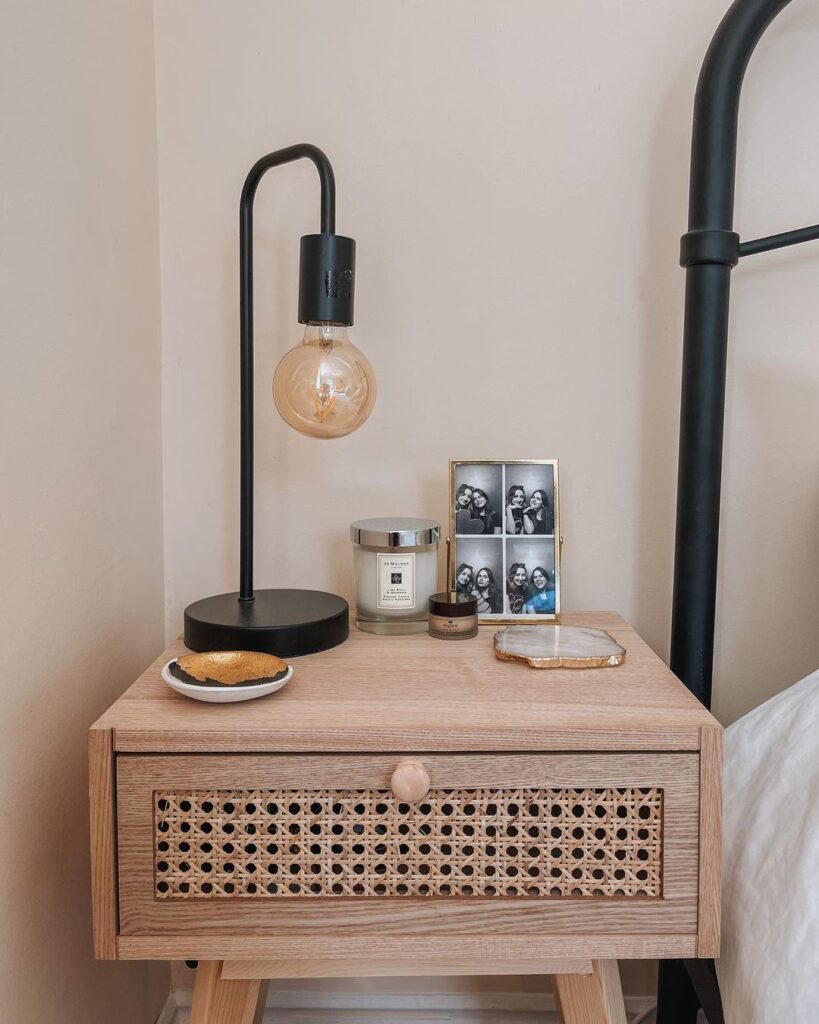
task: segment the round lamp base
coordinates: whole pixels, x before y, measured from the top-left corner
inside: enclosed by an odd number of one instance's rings
[[[216,650],[245,650],[269,653],[284,658],[316,653],[343,643],[349,637],[349,610],[347,602],[337,595],[311,590],[280,589],[256,591],[252,602],[239,601],[238,591],[198,600],[187,607],[184,614],[184,639],[187,647],[198,652]]]

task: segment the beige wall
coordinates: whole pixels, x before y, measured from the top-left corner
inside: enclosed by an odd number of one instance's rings
[[[156,8],[163,297],[166,592],[168,634],[177,634],[186,602],[237,586],[237,201],[243,177],[257,156],[297,140],[319,143],[334,162],[339,189],[339,230],[359,240],[356,338],[377,368],[380,401],[366,427],[346,439],[324,443],[298,436],[279,420],[269,396],[276,361],[300,336],[296,315],[298,236],[318,229],[318,188],[311,165],[292,166],[269,174],[257,199],[257,583],[327,587],[352,596],[348,522],[369,514],[447,514],[447,460],[451,457],[560,457],[562,464],[565,607],[615,608],[631,619],[664,657],[669,634],[683,290],[677,242],[686,220],[690,116],[697,69],[727,0],[648,0],[476,3],[472,0],[237,2],[179,0]],[[735,274],[715,709],[727,722],[819,665],[819,535],[817,529],[819,431],[816,280],[819,248],[756,257]],[[748,237],[815,222],[819,136],[812,131],[819,88],[815,67],[819,14],[815,4],[794,4],[771,29],[748,75],[742,124],[736,225]]]
[[[356,337],[377,369],[380,401],[366,427],[345,439],[323,443],[297,435],[279,420],[269,396],[277,359],[301,336],[295,317],[298,236],[319,229],[315,170],[307,163],[270,173],[257,201],[257,578],[260,584],[311,585],[352,593],[347,524],[356,517],[389,513],[446,516],[449,457],[561,457],[567,608],[616,608],[632,620],[661,654],[668,652],[683,287],[676,255],[686,216],[690,116],[696,72],[725,0],[646,0],[488,3],[306,0],[275,4],[177,0],[157,7],[164,356],[167,631],[177,633],[187,601],[237,585],[237,200],[245,172],[262,153],[295,141],[314,141],[334,160],[339,190],[339,227],[360,243]],[[816,347],[818,246],[748,259],[734,276],[716,708],[727,722],[819,664],[819,534],[817,528],[819,425]],[[776,21],[755,58],[743,97],[736,224],[747,237],[814,222],[819,137],[811,130],[819,88],[815,67],[819,14],[815,4],[795,4]]]
[[[167,988],[167,968],[93,962],[90,930],[86,760],[86,729],[162,645],[162,568],[159,299],[152,12],[149,0],[87,0],[79,4],[4,3],[0,53],[0,312],[3,364],[0,380],[2,527],[0,619],[3,672],[0,712],[0,777],[3,826],[0,836],[0,1020],[7,1024],[152,1024]]]

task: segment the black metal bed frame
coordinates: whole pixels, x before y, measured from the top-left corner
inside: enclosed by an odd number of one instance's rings
[[[743,243],[733,228],[733,216],[739,100],[744,74],[752,52],[768,25],[791,0],[735,0],[715,32],[701,68],[695,97],[691,157],[688,231],[682,236],[680,263],[686,270],[685,312],[670,668],[707,707],[711,705],[728,324],[731,270],[742,257],[819,238],[819,224]],[[695,1024],[698,1008],[704,1008],[710,1024],[723,1024],[722,1008],[712,962],[691,960],[661,962],[657,1024]]]

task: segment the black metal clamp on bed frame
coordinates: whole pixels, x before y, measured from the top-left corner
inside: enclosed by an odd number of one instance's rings
[[[735,231],[707,229],[690,231],[681,236],[680,251],[680,265],[685,268],[706,264],[720,264],[732,267],[736,266],[740,258],[819,239],[819,225],[812,225],[807,227],[793,230],[744,242],[740,242],[740,237]]]
[[[726,368],[729,313],[730,273],[741,258],[819,238],[819,224],[744,242],[733,229],[733,216],[739,98],[745,71],[752,52],[768,25],[791,0],[735,0],[720,24],[709,47],[700,72],[695,99],[692,139],[688,231],[682,236],[680,262],[686,270],[685,315],[670,668],[708,708],[711,703]],[[723,1013],[712,961],[662,961],[658,997],[657,1024],[695,1024],[699,1006],[705,1009],[709,1024],[723,1024]]]

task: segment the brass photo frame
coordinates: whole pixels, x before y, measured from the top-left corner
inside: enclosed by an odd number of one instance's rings
[[[450,534],[452,545],[452,577],[448,582],[451,589],[478,597],[480,623],[551,622],[560,622],[560,570],[561,542],[559,500],[559,459],[450,460]]]

